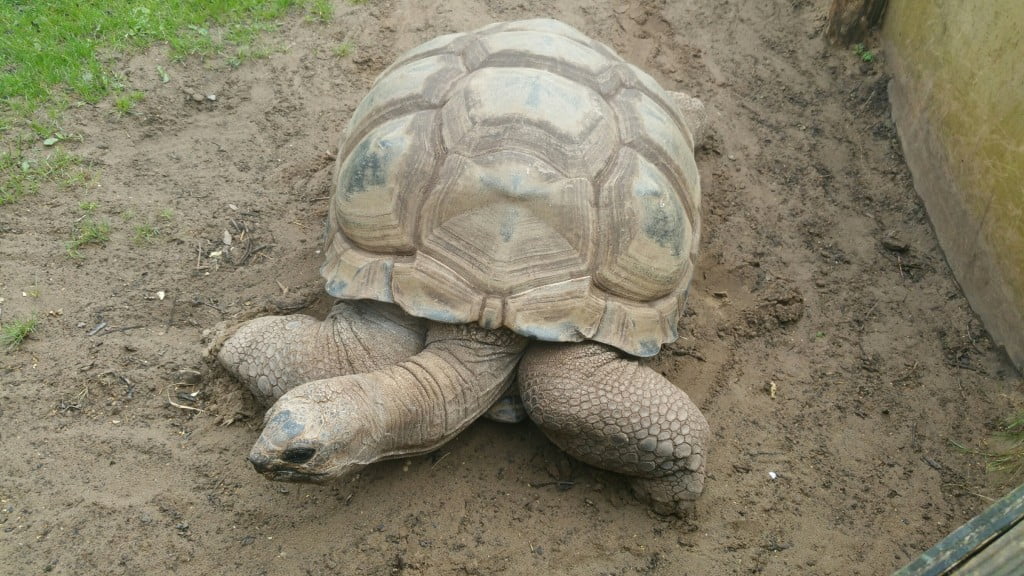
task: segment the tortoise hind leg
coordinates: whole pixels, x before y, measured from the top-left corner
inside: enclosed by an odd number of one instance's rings
[[[407,316],[398,306],[371,301],[338,301],[323,322],[306,315],[272,316],[260,317],[245,323],[223,344],[217,355],[219,362],[237,378],[246,384],[259,401],[268,405],[292,388],[310,381],[357,373],[372,372],[401,361],[423,350],[426,328],[421,320]]]
[[[690,130],[694,140],[694,147],[695,149],[701,145],[706,134],[707,122],[707,113],[704,105],[702,101],[687,94],[682,92],[668,92],[675,102],[677,109],[682,116],[685,123]]]
[[[554,443],[574,457],[588,464],[629,476],[634,492],[660,513],[686,515],[704,488],[706,450],[709,434],[706,420],[687,395],[659,374],[607,346],[593,343],[567,345],[534,345],[527,351],[519,366],[519,384],[525,408],[530,416]]]

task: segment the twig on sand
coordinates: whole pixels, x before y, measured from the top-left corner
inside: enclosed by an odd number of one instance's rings
[[[444,459],[448,456],[449,456],[451,452],[446,452],[440,456],[432,463],[431,468],[432,469],[433,469]]]
[[[134,325],[117,328],[113,328],[105,331],[99,336],[103,336],[111,334],[120,332],[124,332],[145,327],[145,325]]]

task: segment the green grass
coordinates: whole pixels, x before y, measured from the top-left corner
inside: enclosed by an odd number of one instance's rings
[[[322,23],[329,22],[333,16],[333,6],[329,0],[312,0],[312,1],[308,8],[311,18]]]
[[[156,238],[161,235],[161,228],[165,228],[169,227],[174,218],[174,212],[168,208],[160,211],[155,218],[145,218],[143,223],[136,224],[133,228],[132,240],[137,245],[145,245],[150,243]],[[135,214],[131,210],[127,210],[121,213],[121,219],[126,223],[135,218]]]
[[[1006,471],[1015,477],[1024,472],[1024,410],[1003,422],[997,434],[997,438],[1002,445],[1000,449],[986,454],[989,470]]]
[[[170,45],[172,58],[179,60],[191,55],[212,56],[228,49],[251,45],[262,32],[273,29],[286,10],[295,6],[305,6],[315,20],[328,20],[331,16],[331,4],[324,0],[136,0],[132,2],[111,2],[104,0],[5,0],[0,19],[0,100],[16,100],[32,109],[51,102],[60,94],[91,103],[97,102],[123,84],[111,65],[116,54],[135,51],[161,41]]]
[[[228,65],[233,68],[237,68],[246,62],[252,60],[260,59],[268,57],[274,50],[264,46],[255,46],[247,45],[241,46],[232,55],[227,58]]]
[[[60,149],[42,151],[20,146],[21,142],[15,142],[11,148],[0,153],[0,206],[13,203],[25,195],[35,193],[42,183],[54,183],[67,187],[79,185],[90,178],[90,173],[82,168],[80,159]]]
[[[121,92],[115,99],[115,109],[122,115],[128,114],[134,107],[137,103],[145,99],[145,94],[140,91]]]
[[[354,46],[348,42],[344,42],[335,46],[334,53],[337,57],[341,57],[341,58],[349,56],[354,50]]]
[[[0,329],[0,344],[9,351],[15,351],[22,343],[36,328],[38,324],[38,317],[34,315],[29,316],[29,317],[4,323]]]
[[[870,50],[862,43],[859,43],[854,46],[854,51],[857,56],[865,63],[870,63],[874,61],[875,57],[874,53]]]
[[[117,69],[123,59],[153,44],[164,43],[170,48],[170,59],[223,57],[226,65],[237,66],[248,60],[264,57],[274,51],[260,43],[261,35],[276,28],[278,20],[292,7],[304,7],[313,21],[326,21],[332,17],[331,0],[134,0],[130,2],[111,2],[104,0],[4,0],[0,6],[0,206],[14,202],[49,182],[80,186],[90,179],[89,173],[76,168],[80,161],[59,149],[62,142],[82,138],[61,128],[62,117],[67,108],[114,97],[113,108],[120,115],[130,114],[146,93],[128,85]],[[163,84],[171,80],[163,66],[156,66],[155,75]]]
[[[972,448],[960,442],[951,441],[952,445],[965,452],[979,456],[985,460],[988,471],[993,472],[1004,472],[1015,478],[1024,474],[1024,409],[1001,423],[993,436],[995,448],[983,450]]]
[[[133,240],[137,245],[147,244],[157,236],[159,235],[159,229],[150,224],[137,225],[134,229]]]
[[[68,256],[72,258],[81,258],[80,248],[91,244],[104,245],[109,241],[110,235],[110,224],[105,221],[97,221],[87,215],[77,227],[72,240],[66,243],[66,251]]]

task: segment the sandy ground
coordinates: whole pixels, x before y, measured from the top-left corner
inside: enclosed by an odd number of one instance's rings
[[[72,110],[64,127],[84,140],[62,144],[89,161],[97,178],[85,192],[50,188],[0,210],[0,292],[4,320],[38,310],[41,328],[19,351],[0,356],[0,573],[7,574],[822,574],[884,574],[910,560],[1007,490],[1014,479],[986,473],[983,459],[952,444],[984,448],[997,422],[1024,400],[1022,380],[990,341],[951,277],[905,166],[889,113],[884,58],[870,65],[823,43],[825,0],[667,2],[392,0],[352,7],[341,1],[332,24],[322,25],[294,16],[268,41],[282,50],[233,70],[222,62],[170,63],[160,48],[117,64],[147,97],[131,116],[117,116],[109,103]],[[633,499],[622,479],[566,459],[534,426],[479,422],[433,456],[374,465],[350,480],[322,487],[268,483],[244,460],[263,415],[237,383],[203,361],[202,353],[216,328],[271,309],[324,314],[331,302],[321,294],[319,241],[337,136],[374,77],[401,52],[440,33],[471,29],[494,20],[557,16],[609,45],[672,89],[688,90],[706,101],[711,115],[711,136],[697,157],[705,192],[702,256],[681,338],[649,363],[691,394],[714,428],[707,489],[692,520],[659,518]],[[108,245],[84,247],[82,260],[67,259],[64,247],[87,200],[114,229]],[[133,228],[149,222],[161,233],[147,244],[133,241]],[[333,52],[344,41],[356,47],[346,58]],[[156,65],[166,68],[171,82],[161,84]]]

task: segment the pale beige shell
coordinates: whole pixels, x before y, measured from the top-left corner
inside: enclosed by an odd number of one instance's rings
[[[395,302],[412,315],[450,323],[475,323],[492,328],[505,326],[521,334],[547,341],[597,340],[638,356],[655,355],[663,343],[675,340],[678,315],[691,277],[699,236],[700,182],[693,156],[693,137],[669,94],[644,72],[622,60],[610,49],[557,20],[534,20],[494,24],[471,33],[441,36],[408,52],[381,75],[355,112],[339,147],[336,191],[331,201],[323,272],[329,293],[340,298]]]

